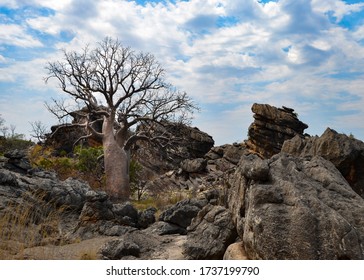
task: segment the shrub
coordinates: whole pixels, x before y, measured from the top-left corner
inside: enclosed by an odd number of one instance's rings
[[[78,158],[77,169],[82,172],[93,172],[98,169],[100,165],[100,161],[99,159],[102,155],[103,154],[103,150],[101,146],[100,147],[96,147],[82,148],[81,146],[77,146],[79,147],[76,147],[74,152],[77,156]]]

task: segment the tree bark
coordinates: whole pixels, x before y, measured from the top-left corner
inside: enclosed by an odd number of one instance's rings
[[[124,149],[118,142],[115,135],[113,127],[114,121],[114,117],[104,118],[103,129],[103,139],[104,161],[106,180],[106,184],[105,191],[110,195],[112,199],[119,200],[129,200],[130,195],[129,176],[129,152]]]

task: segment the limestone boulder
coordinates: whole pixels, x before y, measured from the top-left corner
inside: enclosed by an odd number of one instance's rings
[[[289,140],[285,141],[282,148],[282,152],[288,153],[300,157],[307,157],[320,156],[332,162],[345,178],[352,187],[360,196],[364,197],[364,143],[361,141],[352,137],[346,136],[348,135],[337,133],[334,129],[327,128],[323,134],[319,137],[310,137],[304,138],[297,136]]]
[[[251,259],[364,259],[364,201],[359,195],[355,193],[345,179],[332,163],[318,156],[311,158],[299,158],[281,153],[266,161],[260,161],[261,165],[269,165],[268,179],[262,181],[250,180],[246,169],[238,167],[231,182],[229,202],[229,207],[240,238],[243,242],[247,256]]]
[[[187,258],[196,260],[207,259],[209,260],[214,259],[222,259],[227,247],[234,242],[237,236],[235,227],[232,221],[230,212],[225,208],[221,206],[214,206],[209,204],[203,208],[193,220],[191,225],[188,228],[187,240],[184,246],[183,251]]]

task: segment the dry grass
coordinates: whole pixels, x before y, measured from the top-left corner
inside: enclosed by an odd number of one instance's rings
[[[60,241],[59,225],[62,213],[66,210],[63,208],[56,208],[53,202],[45,202],[44,199],[45,193],[39,193],[35,196],[30,193],[25,193],[22,197],[9,202],[6,208],[0,214],[0,259],[11,259],[18,258],[22,259],[24,250],[31,247],[50,244],[59,245]]]
[[[163,193],[155,194],[145,199],[132,201],[132,203],[137,210],[139,210],[143,211],[150,207],[153,207],[157,209],[157,211],[156,215],[157,217],[161,214],[160,213],[167,209],[168,207],[173,205],[182,200],[191,198],[191,193],[188,191],[184,190],[176,191],[171,191],[171,190]]]

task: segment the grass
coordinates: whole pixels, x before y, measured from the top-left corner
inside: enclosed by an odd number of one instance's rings
[[[24,249],[36,246],[41,246],[50,244],[59,245],[60,240],[59,225],[62,213],[66,210],[62,208],[56,208],[52,202],[45,202],[43,199],[45,195],[44,193],[38,193],[35,197],[33,193],[27,192],[20,198],[15,199],[9,202],[5,209],[0,214],[0,259],[24,259]]]
[[[171,190],[163,193],[155,194],[152,196],[147,197],[146,199],[138,200],[133,200],[132,203],[134,207],[138,210],[143,211],[150,207],[153,207],[157,209],[156,216],[157,218],[160,214],[160,213],[167,209],[169,206],[173,205],[182,200],[191,198],[191,193],[188,191],[171,191]]]

